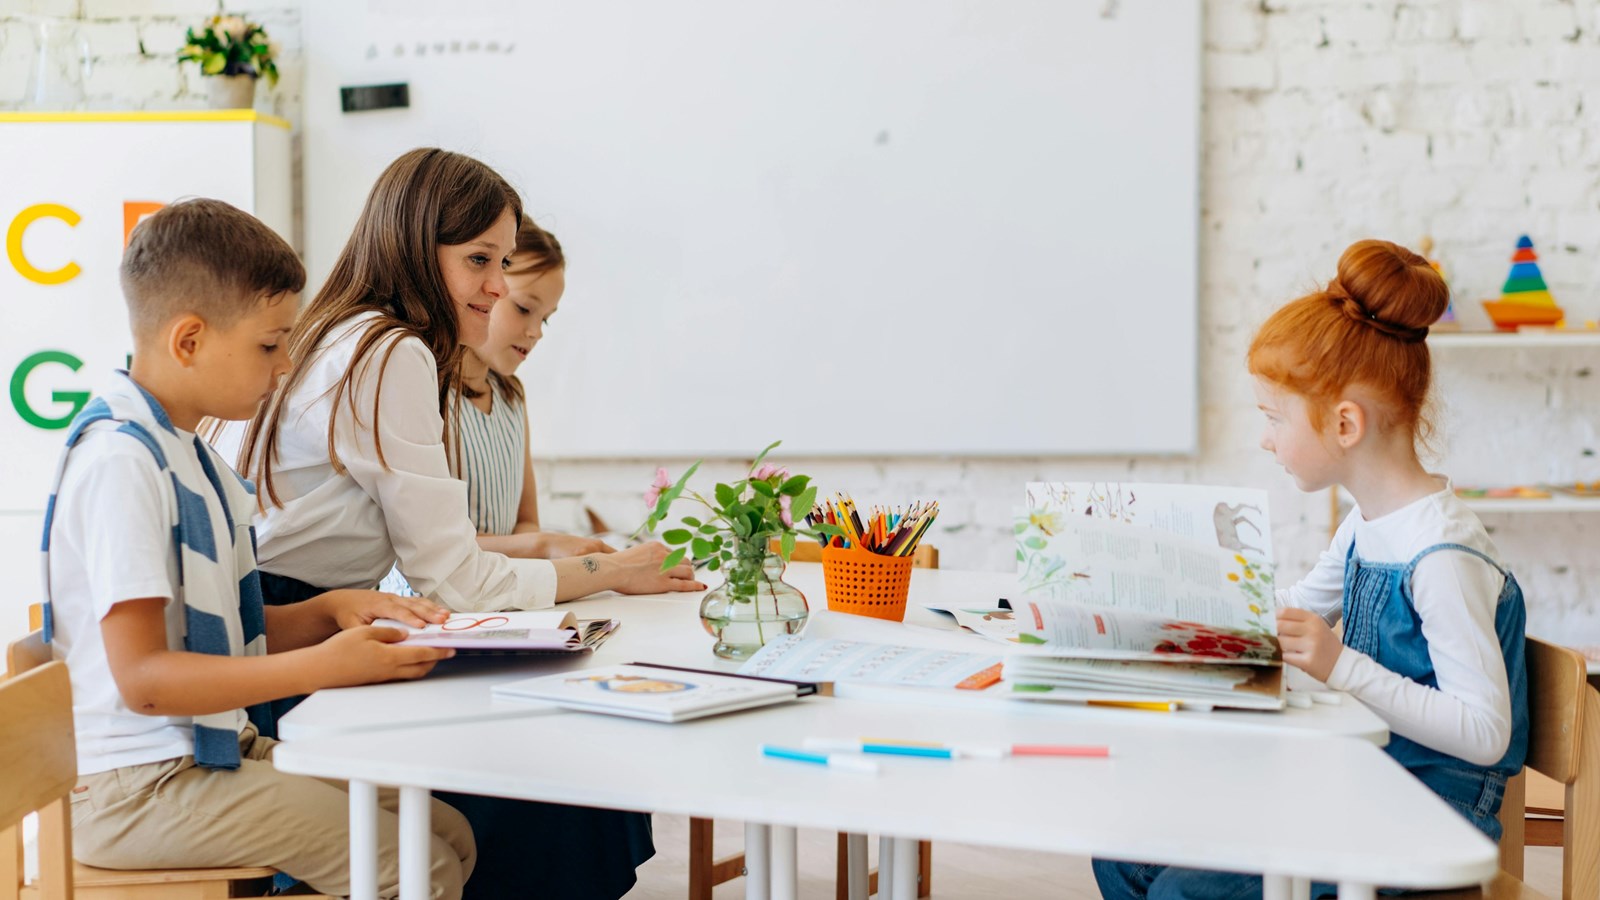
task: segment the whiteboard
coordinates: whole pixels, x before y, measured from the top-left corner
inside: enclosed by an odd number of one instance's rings
[[[1198,0],[818,0],[804,4],[723,0],[536,2],[385,0],[321,0],[306,5],[305,248],[314,285],[331,267],[377,174],[411,146],[438,145],[482,158],[519,188],[529,212],[558,235],[569,255],[567,294],[542,343],[519,373],[528,388],[534,452],[541,457],[741,457],[781,438],[787,455],[1191,454],[1197,448],[1197,200],[1200,20]],[[410,109],[341,114],[339,86],[408,81]]]

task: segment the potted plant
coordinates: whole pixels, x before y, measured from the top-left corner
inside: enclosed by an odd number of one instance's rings
[[[201,29],[189,28],[186,35],[186,46],[177,54],[180,62],[191,61],[199,64],[203,75],[207,76],[211,107],[224,109],[253,107],[256,79],[265,78],[269,86],[277,84],[278,72],[275,60],[278,55],[278,45],[270,40],[264,28],[239,16],[218,14],[210,17]]]
[[[799,632],[810,612],[803,594],[781,578],[799,536],[822,540],[839,533],[835,526],[795,526],[815,504],[817,490],[806,475],[791,475],[788,469],[765,462],[767,454],[782,442],[773,442],[757,456],[742,480],[716,484],[710,499],[686,486],[701,464],[697,461],[674,482],[662,467],[644,498],[652,511],[639,532],[652,532],[666,518],[673,502],[686,495],[705,507],[706,517],[682,516],[680,525],[659,535],[666,544],[676,547],[663,562],[663,571],[689,559],[724,574],[724,583],[706,593],[700,608],[702,624],[717,639],[712,651],[722,658],[745,659],[774,637]]]

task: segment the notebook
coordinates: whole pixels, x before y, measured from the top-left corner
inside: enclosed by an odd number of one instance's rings
[[[409,632],[406,642],[424,646],[451,648],[461,653],[586,653],[599,646],[619,624],[615,619],[578,620],[568,611],[542,610],[487,613],[455,613],[444,623],[418,629],[390,619],[379,619],[374,624],[396,628]]]
[[[805,693],[809,686],[744,677],[661,668],[635,664],[623,664],[535,677],[493,686],[492,695],[499,700],[548,702],[569,709],[638,718],[671,723],[790,701]]]

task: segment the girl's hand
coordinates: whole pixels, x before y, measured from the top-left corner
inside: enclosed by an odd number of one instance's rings
[[[531,556],[537,558],[556,559],[594,554],[607,554],[615,552],[613,548],[599,539],[551,532],[534,532],[527,535],[533,539]]]
[[[383,592],[364,590],[337,590],[322,594],[320,598],[339,629],[344,630],[369,625],[381,618],[394,619],[418,629],[430,624],[441,624],[449,618],[449,610],[422,597],[405,597]]]
[[[1299,668],[1318,681],[1326,682],[1343,649],[1340,639],[1320,616],[1305,609],[1282,607],[1276,610],[1277,630],[1284,661]]]

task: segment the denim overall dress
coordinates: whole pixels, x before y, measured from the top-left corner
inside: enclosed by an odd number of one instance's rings
[[[1484,560],[1506,578],[1495,609],[1495,629],[1506,666],[1512,713],[1512,734],[1506,754],[1490,767],[1478,766],[1392,734],[1386,752],[1497,843],[1502,831],[1497,815],[1507,778],[1522,770],[1528,741],[1527,682],[1524,645],[1525,608],[1522,593],[1513,575],[1481,552],[1460,544],[1444,543],[1427,547],[1407,563],[1369,563],[1357,557],[1353,540],[1346,557],[1343,598],[1344,645],[1368,655],[1385,668],[1432,688],[1438,687],[1420,618],[1413,605],[1411,582],[1415,568],[1429,554],[1446,550],[1464,552]],[[1095,859],[1092,868],[1105,900],[1243,900],[1262,897],[1262,879],[1255,875],[1172,868],[1158,865]],[[1312,897],[1332,895],[1333,885],[1313,884]]]
[[[1463,545],[1447,543],[1427,547],[1406,564],[1369,563],[1355,555],[1353,541],[1346,560],[1343,609],[1344,644],[1369,656],[1384,667],[1421,684],[1437,689],[1437,682],[1419,618],[1412,603],[1411,583],[1414,569],[1428,554],[1447,550],[1467,553],[1481,558],[1506,578],[1495,609],[1495,630],[1505,663],[1512,716],[1512,734],[1506,754],[1490,767],[1477,766],[1393,734],[1385,751],[1496,842],[1502,834],[1497,815],[1507,778],[1521,771],[1526,756],[1529,730],[1525,654],[1525,608],[1522,592],[1514,576],[1481,552]]]

